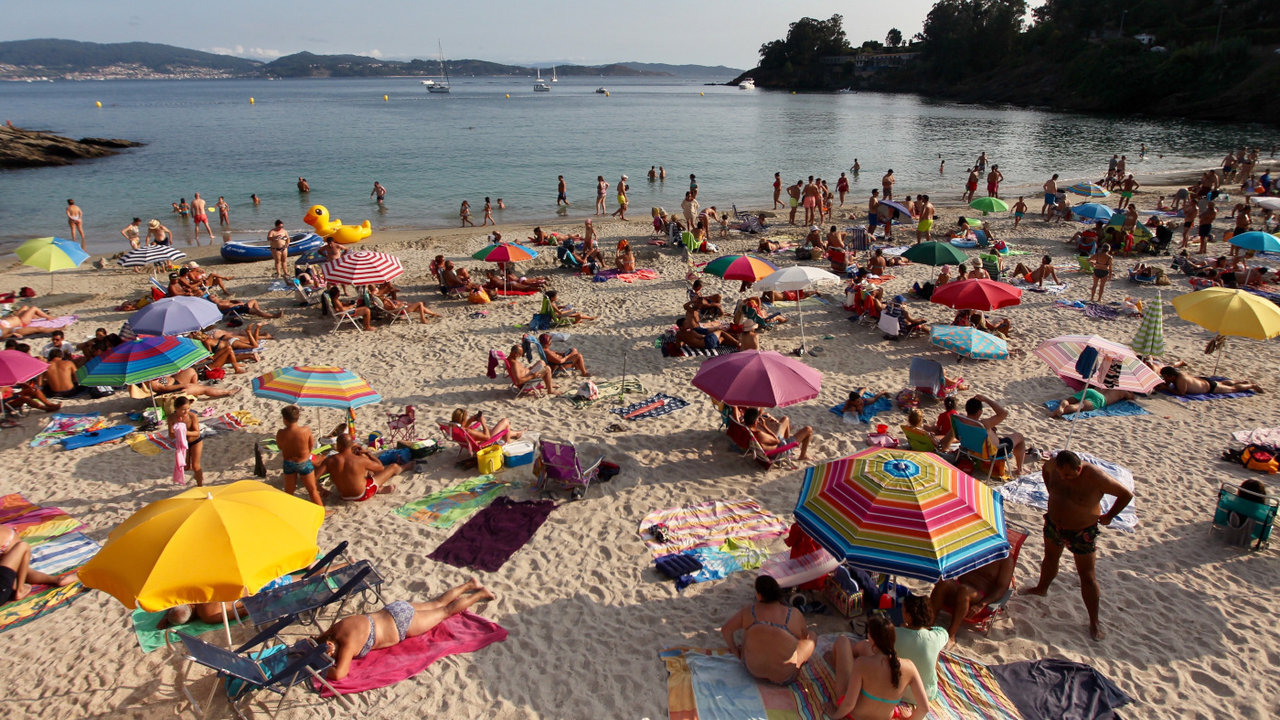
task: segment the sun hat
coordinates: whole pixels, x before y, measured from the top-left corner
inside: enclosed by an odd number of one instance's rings
[[[186,264],[186,268],[195,269],[201,268],[197,261],[191,261]]]
[[[148,222],[148,228],[154,229],[160,227],[161,223],[156,219],[150,219]]]

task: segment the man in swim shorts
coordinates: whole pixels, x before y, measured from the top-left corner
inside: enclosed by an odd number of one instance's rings
[[[561,207],[562,203],[565,207],[571,205],[567,199],[567,192],[566,183],[563,175],[558,175],[557,198],[557,207]]]
[[[1048,503],[1044,527],[1045,551],[1038,585],[1023,592],[1029,595],[1045,595],[1056,576],[1063,550],[1072,552],[1081,584],[1081,593],[1090,619],[1090,633],[1095,641],[1105,637],[1099,619],[1100,589],[1096,575],[1096,542],[1102,526],[1107,526],[1132,502],[1133,494],[1129,489],[1096,466],[1083,462],[1079,456],[1069,451],[1062,451],[1043,464],[1043,476],[1048,493]],[[1101,500],[1105,494],[1116,498],[1105,515],[1101,510]]]
[[[319,474],[327,474],[344,500],[355,502],[368,500],[375,495],[393,492],[396,487],[382,484],[402,471],[412,470],[414,466],[412,462],[405,466],[394,463],[385,465],[370,455],[367,449],[357,445],[349,434],[343,433],[337,437],[337,453],[326,457]]]
[[[878,210],[880,202],[878,189],[873,189],[868,203],[868,232],[873,234],[879,222],[879,215]]]
[[[1081,391],[1060,401],[1058,407],[1052,412],[1051,417],[1061,417],[1065,414],[1073,414],[1077,412],[1085,412],[1093,410],[1100,410],[1110,405],[1127,400],[1131,400],[1136,397],[1132,392],[1116,389],[1096,389],[1092,387],[1087,387]]]
[[[197,233],[200,225],[204,224],[209,237],[212,241],[213,236],[207,213],[206,202],[201,196],[199,192],[195,192],[191,206],[193,215],[194,228]]]
[[[1048,220],[1050,211],[1056,206],[1057,186],[1057,182],[1059,175],[1055,173],[1050,179],[1043,184],[1044,198],[1041,212],[1043,220]]]
[[[796,225],[796,216],[799,205],[803,182],[801,180],[797,180],[796,184],[787,188],[787,192],[789,197],[789,206],[790,210],[789,217],[789,221],[791,225]]]
[[[916,240],[917,244],[923,240],[928,241],[932,241],[931,230],[933,226],[936,213],[935,207],[930,201],[928,195],[921,195],[921,208],[919,212],[919,220],[916,231]]]
[[[284,491],[290,495],[294,493],[297,481],[301,479],[312,502],[318,505],[323,505],[323,496],[317,485],[315,471],[312,461],[312,451],[316,445],[314,437],[308,426],[299,425],[300,409],[295,405],[288,405],[281,410],[284,426],[276,433],[276,442],[283,460],[283,481]]]
[[[317,643],[323,643],[336,662],[326,675],[331,680],[341,680],[349,674],[353,659],[362,658],[372,651],[391,647],[410,638],[422,635],[449,618],[465,611],[477,603],[494,600],[494,594],[473,578],[468,582],[450,589],[432,601],[412,603],[403,601],[394,601],[376,613],[349,616],[336,621],[331,627],[316,638]]]

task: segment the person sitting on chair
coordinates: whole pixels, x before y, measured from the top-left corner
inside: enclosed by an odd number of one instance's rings
[[[582,377],[591,377],[585,366],[585,360],[579,351],[575,348],[570,348],[568,352],[564,354],[558,353],[551,348],[552,338],[549,333],[543,333],[538,336],[538,341],[547,360],[553,371],[566,368],[575,368]]]
[[[547,290],[545,294],[546,303],[551,314],[557,319],[567,319],[575,322],[586,321],[593,321],[598,319],[597,317],[588,315],[565,308],[561,308],[556,301],[559,293],[555,290]]]
[[[1010,318],[1004,318],[998,323],[994,324],[988,321],[980,311],[971,309],[969,319],[969,324],[977,329],[1002,336],[1007,336],[1011,330],[1012,322]]]
[[[807,461],[807,451],[813,435],[812,426],[803,426],[793,432],[789,417],[776,418],[757,408],[748,408],[743,411],[742,424],[749,429],[766,452],[774,450],[793,441],[798,442],[800,447],[799,461]]]
[[[1018,277],[1028,284],[1034,283],[1042,287],[1047,277],[1052,277],[1054,284],[1061,284],[1054,268],[1051,256],[1044,255],[1039,266],[1033,269],[1029,268],[1019,261],[1013,270],[1014,277]]]
[[[540,361],[535,362],[530,366],[526,366],[522,360],[523,350],[521,343],[516,343],[512,347],[507,359],[510,366],[511,380],[517,386],[522,386],[536,379],[541,379],[544,387],[549,395],[553,395],[559,392],[552,383],[552,370]]]
[[[459,426],[474,440],[481,445],[487,443],[506,432],[506,440],[517,440],[522,436],[523,432],[515,432],[510,430],[510,424],[508,418],[501,418],[491,429],[484,420],[483,410],[477,412],[469,417],[465,408],[458,408],[452,413],[451,422]]]
[[[884,307],[883,314],[897,318],[899,323],[899,335],[904,337],[919,330],[928,330],[927,321],[912,316],[905,305],[906,297],[902,295],[896,295],[888,305]]]
[[[326,457],[318,475],[328,474],[336,489],[344,500],[356,502],[367,500],[377,494],[385,494],[395,491],[395,486],[383,484],[388,480],[403,471],[412,471],[414,467],[413,461],[404,466],[394,463],[384,465],[365,448],[357,444],[350,434],[344,432],[338,435],[336,445],[337,453]]]
[[[783,602],[783,592],[776,579],[768,575],[759,575],[755,582],[755,601],[736,612],[720,629],[726,643],[732,654],[739,658],[749,673],[759,679],[778,684],[789,684],[813,654],[816,646],[816,636],[809,631],[802,613]],[[744,633],[741,645],[736,641],[736,633],[740,630]]]
[[[472,577],[468,582],[450,589],[432,601],[412,603],[403,601],[389,603],[381,610],[369,614],[349,616],[338,620],[328,629],[315,638],[317,644],[323,644],[335,663],[326,674],[330,680],[341,680],[349,675],[353,659],[364,658],[370,651],[392,647],[407,639],[424,634],[449,618],[461,613],[478,603],[494,600],[496,596]]]
[[[934,615],[944,612],[950,612],[951,622],[947,630],[949,638],[953,642],[965,619],[1003,597],[1011,587],[1016,567],[1016,558],[1011,554],[1004,558],[987,564],[963,574],[957,578],[939,581],[934,587],[929,598],[929,605]]]
[[[702,293],[703,284],[701,278],[694,280],[692,286],[688,292],[689,301],[698,303],[699,311],[709,310],[713,310],[713,314],[718,317],[724,314],[722,306],[722,297],[720,294],[704,295]]]
[[[371,308],[353,305],[349,305],[341,301],[339,294],[339,288],[336,286],[332,286],[324,292],[328,295],[332,308],[336,314],[340,314],[344,312],[350,312],[352,317],[360,319],[363,323],[363,329],[367,331],[373,329],[371,324],[372,316]]]
[[[1099,389],[1088,387],[1079,392],[1061,400],[1057,408],[1052,412],[1051,417],[1061,417],[1065,414],[1102,409],[1110,405],[1127,400],[1131,400],[1136,397],[1134,393],[1118,389]]]
[[[981,394],[976,394],[965,403],[965,416],[995,433],[998,425],[1008,417],[1008,411],[999,403]],[[1022,476],[1026,450],[1026,442],[1024,436],[1016,432],[1003,437],[997,435],[1000,452],[1012,452],[1016,462],[1016,476]],[[956,436],[954,425],[944,438],[945,444],[940,443],[940,447],[947,447]],[[984,404],[992,407],[993,415],[987,418],[982,418]]]
[[[445,261],[441,275],[446,290],[454,292],[470,292],[480,288],[477,284],[472,282],[464,269],[456,268],[452,261]]]

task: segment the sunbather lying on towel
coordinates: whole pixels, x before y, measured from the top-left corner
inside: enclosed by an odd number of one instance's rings
[[[395,486],[383,484],[388,480],[403,471],[411,471],[414,467],[413,461],[404,466],[394,463],[384,465],[365,448],[356,444],[355,440],[347,432],[337,436],[337,453],[327,456],[318,474],[328,474],[335,487],[345,501],[364,501],[379,493],[384,494],[395,491]]]
[[[858,414],[862,413],[867,404],[875,402],[883,398],[892,398],[891,393],[883,392],[877,394],[870,398],[864,398],[863,394],[869,392],[868,388],[864,386],[850,392],[848,398],[840,410],[842,415],[850,413]]]
[[[1021,278],[1026,284],[1036,284],[1042,287],[1046,278],[1051,277],[1055,284],[1061,284],[1054,268],[1051,256],[1046,255],[1041,258],[1041,263],[1038,267],[1030,268],[1019,261],[1013,271],[1014,277]]]
[[[939,581],[934,587],[929,598],[929,603],[935,616],[942,612],[950,612],[953,618],[947,632],[953,643],[965,618],[980,611],[988,605],[998,600],[1008,592],[1012,583],[1016,566],[1016,557],[1011,554],[1003,559],[989,563],[953,579]]]
[[[676,339],[682,344],[692,348],[713,350],[722,346],[733,348],[737,348],[741,345],[735,337],[726,331],[698,326],[691,326],[687,316],[677,319],[677,328]]]
[[[277,319],[283,316],[283,312],[270,313],[261,309],[256,299],[250,299],[242,302],[235,300],[229,300],[210,295],[208,299],[216,305],[224,313],[234,313],[242,315],[252,315],[272,319]]]
[[[154,393],[158,395],[167,393],[180,392],[202,397],[225,397],[233,395],[239,392],[241,388],[225,388],[206,385],[201,383],[195,369],[187,368],[173,375],[160,378],[143,384],[144,387],[149,386]]]
[[[486,281],[483,287],[487,291],[491,290],[498,291],[535,292],[542,290],[542,285],[523,281],[518,278],[510,279],[512,275],[508,275],[506,280],[494,270],[485,270]]]
[[[324,643],[335,664],[326,675],[332,680],[341,680],[349,674],[352,660],[365,657],[370,651],[391,647],[409,638],[422,635],[449,618],[465,611],[477,603],[496,599],[494,594],[473,578],[466,583],[453,588],[431,601],[414,603],[399,601],[390,603],[383,609],[372,614],[348,616],[337,621],[327,630],[316,638],[317,643]]]
[[[1096,389],[1090,387],[1061,400],[1058,406],[1052,413],[1051,417],[1061,417],[1065,414],[1102,409],[1110,405],[1135,398],[1134,393],[1117,389]]]
[[[30,323],[37,318],[49,320],[53,318],[34,306],[23,306],[14,309],[11,313],[0,318],[0,338],[11,336],[23,336],[41,334],[52,334],[53,329],[39,328],[29,328]]]
[[[816,646],[815,637],[808,629],[803,614],[782,602],[783,594],[777,580],[768,575],[760,575],[755,582],[755,601],[742,608],[720,628],[727,646],[753,676],[773,683],[786,684],[794,679],[802,666],[810,659]],[[736,640],[736,634],[740,629],[743,633],[741,645]]]
[[[1259,385],[1250,381],[1214,380],[1204,376],[1191,376],[1174,367],[1166,366],[1159,370],[1161,377],[1166,383],[1165,388],[1172,395],[1220,394],[1244,392],[1255,392],[1260,394],[1265,392]]]
[[[16,530],[6,525],[0,525],[0,605],[27,597],[31,593],[31,584],[52,585],[62,587],[77,581],[77,576],[73,573],[59,578],[45,573],[30,569],[31,547],[24,541],[20,540]]]

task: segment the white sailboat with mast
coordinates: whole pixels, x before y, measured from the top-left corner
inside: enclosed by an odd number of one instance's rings
[[[425,80],[421,83],[426,86],[429,93],[450,93],[450,83],[446,65],[442,48],[438,40],[439,56],[439,63],[441,74],[443,80],[438,82],[431,80]]]
[[[548,92],[551,90],[551,86],[541,78],[540,72],[540,68],[536,69],[537,74],[533,89],[534,92]]]

